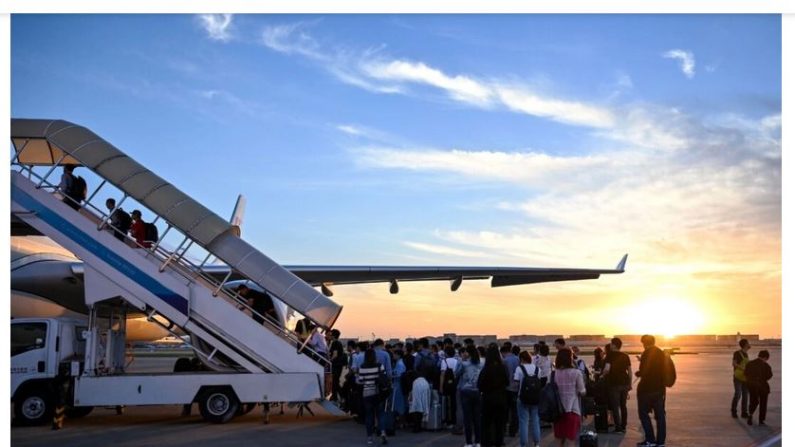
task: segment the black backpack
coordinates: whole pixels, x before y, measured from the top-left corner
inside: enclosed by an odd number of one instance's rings
[[[152,223],[144,223],[145,235],[144,241],[156,241],[159,239],[157,226]]]
[[[379,400],[384,401],[391,396],[392,392],[392,382],[391,378],[387,375],[385,370],[382,365],[379,370],[379,374],[376,383],[378,392]]]
[[[87,193],[87,184],[85,180],[80,176],[74,176],[73,179],[71,188],[68,194],[71,198],[79,202],[85,200]]]
[[[442,391],[443,395],[451,396],[455,394],[457,385],[455,377],[455,373],[451,367],[446,363],[447,369],[446,367],[443,380]],[[446,358],[444,362],[447,362]]]
[[[675,384],[677,376],[675,366],[669,353],[665,352],[664,355],[664,366],[663,375],[664,385],[669,388]]]
[[[535,405],[539,404],[541,389],[541,383],[538,377],[539,368],[535,367],[535,372],[533,376],[528,375],[524,366],[525,365],[519,365],[524,375],[519,392],[520,401],[524,404],[529,405]]]
[[[128,232],[132,224],[132,220],[130,215],[126,212],[120,209],[117,209],[116,213],[118,220],[118,230],[125,234]]]

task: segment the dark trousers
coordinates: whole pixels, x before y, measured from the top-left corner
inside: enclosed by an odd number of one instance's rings
[[[664,444],[666,437],[665,392],[666,391],[643,392],[638,392],[637,397],[638,413],[645,435],[645,441],[651,443]],[[653,410],[657,427],[657,437],[654,436],[654,428],[652,425],[649,414]]]
[[[466,444],[473,444],[473,431],[474,433],[474,443],[476,444],[481,442],[482,423],[481,408],[482,405],[479,391],[467,390],[460,391],[461,405],[463,416],[463,423],[465,432]]]
[[[752,417],[755,411],[759,406],[759,422],[764,422],[766,418],[768,394],[765,390],[760,389],[756,387],[749,387],[750,401],[750,406],[748,410],[749,417]]]
[[[608,401],[610,412],[612,413],[614,422],[616,429],[626,429],[628,414],[626,403],[627,403],[628,393],[628,387],[624,385],[610,385],[608,389]]]
[[[447,408],[446,409],[446,419],[444,422],[449,425],[453,425],[457,423],[456,422],[457,396],[458,392],[457,391],[445,396],[448,398],[445,400]]]
[[[342,387],[340,381],[343,368],[344,365],[340,364],[338,365],[332,365],[331,369],[332,375],[332,389],[331,400],[336,400],[340,397]]]
[[[733,378],[734,390],[734,394],[732,402],[732,413],[735,414],[737,413],[737,404],[741,399],[741,414],[746,414],[748,410],[747,400],[748,398],[748,390],[746,382],[741,381],[736,378]]]
[[[507,417],[508,419],[508,434],[512,437],[516,436],[518,428],[518,421],[517,406],[516,404],[518,392],[507,391],[507,395],[508,403],[507,401],[508,409]]]
[[[504,389],[496,392],[483,393],[482,416],[482,424],[483,436],[482,443],[483,447],[499,447],[504,445],[504,438],[505,426],[507,418],[507,393]]]
[[[366,433],[368,437],[373,435],[375,433],[375,429],[376,417],[377,419],[379,430],[383,432],[385,411],[384,404],[380,400],[378,395],[363,397],[363,404],[365,416]]]

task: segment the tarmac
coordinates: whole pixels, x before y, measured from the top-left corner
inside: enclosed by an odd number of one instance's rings
[[[313,403],[314,416],[308,414],[298,417],[295,408],[286,408],[283,415],[277,409],[271,412],[270,423],[266,425],[260,407],[221,426],[205,423],[194,406],[192,416],[180,417],[181,406],[127,407],[122,415],[117,415],[114,408],[98,408],[82,419],[67,419],[63,430],[53,431],[48,427],[11,427],[11,440],[13,446],[159,446],[213,447],[228,446],[362,446],[366,445],[365,428],[350,418],[330,416]],[[770,363],[774,373],[768,407],[767,427],[748,426],[744,419],[731,419],[729,409],[733,391],[731,377],[731,350],[688,355],[673,356],[677,367],[677,383],[668,391],[667,406],[668,446],[728,446],[781,446],[781,349],[772,348]],[[459,447],[464,445],[464,437],[447,431],[414,433],[398,429],[397,436],[388,438],[389,446]],[[599,433],[599,446],[622,447],[633,446],[643,439],[633,390],[628,403],[629,421],[626,434]],[[140,372],[151,372],[170,369],[174,359],[159,357],[137,358],[131,369]],[[558,445],[549,428],[542,431],[542,447]],[[513,447],[520,445],[517,438],[506,438],[506,446]],[[750,354],[755,358],[756,349]],[[634,357],[633,366],[638,367]],[[588,418],[585,427],[592,421]]]

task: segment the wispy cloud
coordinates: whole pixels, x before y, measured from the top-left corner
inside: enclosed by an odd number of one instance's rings
[[[479,258],[483,258],[488,256],[486,253],[479,251],[466,250],[445,245],[431,244],[409,241],[404,241],[404,245],[413,249],[433,254],[456,257]]]
[[[233,18],[233,14],[202,14],[198,16],[199,22],[206,32],[209,38],[217,41],[226,42],[231,40],[232,36],[230,28],[232,24]]]
[[[537,91],[530,86],[513,81],[504,81],[497,79],[483,79],[467,74],[450,74],[425,62],[403,59],[392,59],[382,54],[384,47],[378,47],[359,52],[346,50],[326,50],[309,34],[308,29],[316,23],[299,22],[292,24],[266,27],[263,33],[263,44],[270,49],[286,54],[297,54],[308,58],[320,64],[333,75],[343,82],[371,91],[381,93],[404,94],[414,93],[409,86],[428,87],[440,91],[454,101],[482,109],[506,109],[514,112],[548,119],[568,124],[598,128],[610,127],[615,120],[611,111],[597,105],[549,96]]]
[[[672,49],[662,54],[662,57],[666,58],[675,59],[680,61],[680,67],[683,73],[689,78],[693,78],[695,75],[695,58],[692,52],[680,49]]]

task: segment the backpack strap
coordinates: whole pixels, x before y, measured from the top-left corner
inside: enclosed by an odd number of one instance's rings
[[[520,364],[519,366],[522,370],[524,378],[527,378],[529,376],[524,366]]]

